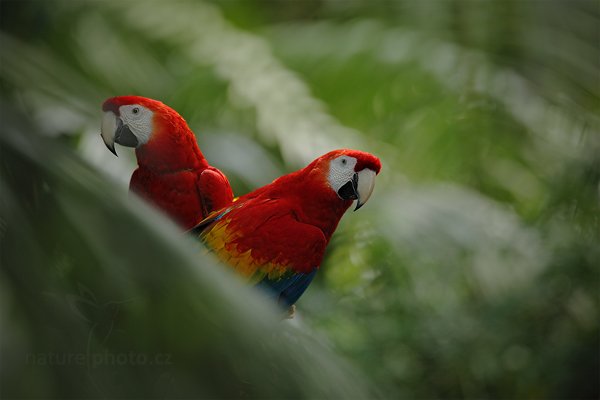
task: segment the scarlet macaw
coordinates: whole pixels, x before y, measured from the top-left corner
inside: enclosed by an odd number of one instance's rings
[[[300,170],[281,177],[269,184],[237,199],[229,206],[214,212],[192,230],[218,257],[252,283],[261,287],[284,308],[292,307],[311,282],[320,266],[326,248],[342,216],[353,200],[357,200],[356,211],[368,200],[373,190],[376,176],[381,168],[380,160],[371,154],[355,150],[343,149],[327,153]]]
[[[232,203],[233,195],[229,182],[225,175],[215,167],[210,166],[197,145],[196,138],[184,119],[173,109],[158,101],[138,96],[120,96],[107,99],[102,106],[104,113],[101,129],[101,136],[108,149],[116,155],[114,143],[135,148],[138,165],[131,178],[130,189],[162,210],[187,230],[195,226],[212,211],[225,207]]]

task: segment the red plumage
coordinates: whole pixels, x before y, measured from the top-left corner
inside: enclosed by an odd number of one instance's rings
[[[148,141],[136,147],[136,155],[138,167],[133,173],[130,183],[130,190],[144,198],[166,213],[185,229],[192,228],[212,211],[229,205],[234,197],[231,188],[225,175],[215,167],[210,166],[197,145],[196,138],[184,119],[173,109],[158,101],[138,96],[120,96],[107,99],[103,105],[103,110],[112,112],[119,117],[120,107],[126,105],[139,105],[152,111],[152,131]]]
[[[292,305],[307,287],[323,259],[325,250],[342,216],[354,200],[341,198],[339,193],[331,187],[331,163],[344,155],[357,160],[350,175],[366,169],[371,170],[373,177],[380,171],[381,164],[378,158],[368,153],[345,149],[331,152],[317,159],[301,170],[284,176],[265,186],[241,197],[226,209],[215,212],[195,229],[209,248],[228,264],[252,282],[265,286],[285,305]]]

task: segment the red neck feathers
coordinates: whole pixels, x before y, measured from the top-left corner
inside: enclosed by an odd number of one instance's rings
[[[294,174],[292,177],[297,182],[288,186],[293,188],[290,193],[300,204],[298,219],[303,222],[316,226],[322,230],[328,242],[336,229],[340,220],[348,208],[352,205],[353,201],[341,199],[330,186],[327,181],[328,165],[327,170],[323,170],[324,164],[320,164],[315,166],[310,165]]]
[[[197,145],[195,136],[181,116],[166,106],[159,110],[155,110],[153,120],[153,132],[148,142],[136,149],[136,155],[139,166],[157,173],[168,173],[186,170],[204,169],[209,165]]]
[[[244,197],[286,200],[291,207],[293,215],[301,222],[312,225],[322,230],[328,242],[329,241],[345,211],[349,208],[353,201],[341,199],[331,188],[327,180],[327,171],[323,170],[327,165],[313,163],[300,170],[278,178],[273,183],[242,197],[239,201],[244,202]]]

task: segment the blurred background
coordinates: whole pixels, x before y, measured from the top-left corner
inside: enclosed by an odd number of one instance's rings
[[[2,169],[2,277],[0,283],[3,359],[1,392],[8,397],[194,396],[203,397],[566,398],[599,398],[599,339],[600,13],[599,1],[404,1],[316,0],[292,1],[230,0],[221,2],[1,1],[0,10]],[[283,323],[230,276],[209,271],[220,270],[159,215],[127,195],[127,185],[136,162],[132,150],[119,147],[117,159],[104,146],[99,135],[102,101],[109,96],[133,94],[159,99],[177,110],[188,122],[208,160],[227,174],[238,196],[299,168],[330,149],[349,147],[371,152],[382,158],[383,168],[370,202],[358,212],[345,215],[331,243],[320,275],[298,303],[297,318]],[[133,349],[144,354],[172,354],[172,364],[142,368],[129,362],[90,368],[89,354],[115,354]],[[60,354],[84,354],[85,363],[61,360]]]

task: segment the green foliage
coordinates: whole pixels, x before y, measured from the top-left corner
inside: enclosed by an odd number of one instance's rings
[[[1,204],[2,276],[0,287],[2,322],[12,327],[2,340],[2,395],[17,397],[182,397],[373,397],[372,385],[389,398],[598,398],[599,362],[599,201],[600,161],[598,9],[596,1],[557,2],[467,1],[385,2],[339,1],[268,2],[246,0],[221,2],[3,2],[0,38],[2,114]],[[125,193],[135,159],[126,148],[117,159],[105,149],[99,137],[100,104],[106,97],[130,93],[161,99],[179,111],[190,124],[209,160],[227,173],[239,195],[300,166],[332,148],[353,147],[379,154],[384,164],[374,195],[365,207],[344,217],[333,239],[320,274],[298,304],[299,316],[293,323],[279,322],[269,309],[159,215]],[[158,365],[116,364],[109,357],[131,353],[156,360]],[[82,354],[84,361],[50,365],[49,354]],[[361,379],[319,343],[319,336],[358,370]],[[151,357],[170,354],[171,364]]]
[[[280,322],[280,317],[261,299],[228,274],[169,222],[135,198],[129,198],[87,166],[63,145],[34,134],[35,129],[23,122],[26,116],[16,112],[2,129],[2,274],[3,322],[11,325],[10,334],[3,336],[2,348],[3,360],[12,366],[2,374],[2,394],[9,397],[175,397],[189,396],[215,398],[250,397],[368,397],[365,387],[352,371],[309,336]],[[14,108],[3,106],[3,115],[15,113]]]

